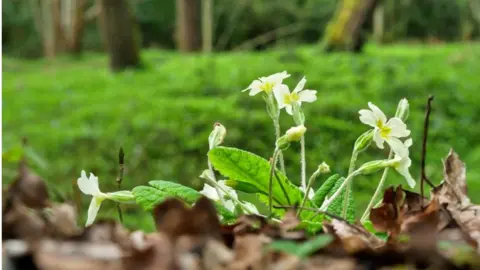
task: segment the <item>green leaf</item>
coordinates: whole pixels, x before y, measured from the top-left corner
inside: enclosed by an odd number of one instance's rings
[[[272,242],[269,246],[269,249],[280,251],[295,255],[301,258],[305,258],[321,248],[326,246],[332,241],[333,237],[327,234],[322,234],[308,241],[301,243],[297,243],[292,241],[280,240]]]
[[[162,202],[167,198],[169,197],[168,194],[155,188],[147,186],[136,186],[132,191],[135,197],[135,199],[138,205],[139,205],[144,209],[148,211],[153,209],[156,205]]]
[[[338,174],[333,174],[335,175],[330,176],[320,187],[315,193],[313,199],[312,197],[312,202],[318,206],[321,206],[326,197],[331,191],[334,187],[340,177]]]
[[[135,187],[132,191],[138,204],[144,209],[148,211],[152,210],[157,205],[161,203],[168,198],[174,197],[183,201],[190,205],[194,204],[201,196],[199,192],[195,190],[177,183],[160,180],[155,180],[148,183],[153,187],[147,186],[141,186]],[[223,218],[222,223],[231,223],[236,220],[237,216],[226,208],[219,202],[213,202],[217,211]]]
[[[323,229],[323,215],[319,213],[318,218],[319,216],[318,221],[316,221],[302,220],[298,226],[297,225],[297,229],[305,229],[308,233],[312,234],[316,234],[317,233]]]
[[[149,182],[150,185],[161,191],[166,193],[172,197],[175,197],[184,201],[191,205],[197,201],[201,196],[199,192],[191,188],[184,186],[180,184],[168,181],[160,180],[154,180]]]
[[[340,216],[342,216],[342,210],[344,205],[345,189],[344,188],[340,194],[329,206],[327,210],[329,213],[334,214]],[[355,210],[353,196],[352,192],[349,193],[348,202],[346,216],[346,220],[351,223],[355,223]],[[340,187],[345,180],[345,178],[341,176],[336,182],[334,186],[331,190],[328,195],[329,197],[333,195]]]
[[[310,255],[321,248],[322,248],[326,246],[333,240],[333,236],[329,234],[321,234],[323,235],[319,235],[312,239],[301,244],[298,251],[297,250],[297,255],[302,258],[304,258]]]
[[[223,175],[239,182],[243,182],[249,184],[250,190],[252,185],[260,191],[258,193],[268,194],[270,169],[271,167],[269,162],[259,156],[249,152],[234,148],[224,147],[217,147],[209,151],[208,156],[214,167]],[[300,204],[303,196],[301,191],[286,178],[280,171],[276,170],[276,176],[273,180],[273,199],[277,204],[284,205],[291,205]]]

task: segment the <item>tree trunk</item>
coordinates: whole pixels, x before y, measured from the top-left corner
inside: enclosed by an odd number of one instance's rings
[[[198,0],[176,0],[176,34],[177,48],[181,51],[185,52],[194,51],[199,49],[198,43],[198,25],[197,21],[198,9]]]
[[[44,52],[45,57],[49,58],[53,58],[56,56],[56,52],[55,41],[56,41],[54,27],[54,23],[52,11],[53,4],[53,0],[45,0],[40,3],[41,15],[42,21],[40,26],[41,30],[40,34],[42,37]]]
[[[73,0],[72,11],[71,9],[70,13],[72,17],[70,23],[71,28],[69,32],[68,43],[69,51],[74,54],[81,54],[83,47],[82,40],[85,28],[85,20],[84,20],[86,0]]]
[[[372,12],[375,7],[377,0],[344,0],[339,2],[336,14],[329,24],[326,33],[324,40],[325,49],[328,51],[338,50],[357,51],[361,51],[364,42],[364,38],[361,34],[362,28],[367,20],[367,18]]]
[[[135,35],[135,23],[131,14],[126,0],[100,0],[102,3],[102,11],[104,18],[105,35],[108,51],[110,58],[110,69],[115,72],[123,70],[130,67],[137,68],[141,66],[141,64],[137,42]]]
[[[380,3],[375,7],[373,17],[373,29],[375,42],[379,44],[383,43],[384,37],[384,30],[385,19],[384,21],[385,13],[384,3]]]
[[[213,41],[213,0],[203,0],[202,5],[202,46],[203,52],[209,53],[212,51]]]

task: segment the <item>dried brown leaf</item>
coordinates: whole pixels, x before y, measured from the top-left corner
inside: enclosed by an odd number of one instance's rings
[[[339,239],[342,245],[344,250],[348,252],[356,252],[360,250],[367,249],[376,249],[381,247],[385,245],[385,242],[373,234],[368,231],[360,225],[351,224],[344,220],[333,218],[330,223],[325,223],[324,228],[325,232],[333,234]]]
[[[157,229],[157,231],[162,232],[174,239],[183,235],[197,235],[208,236],[217,238],[221,238],[220,231],[221,227],[217,215],[215,208],[208,198],[202,196],[195,204],[192,209],[188,209],[184,203],[176,199],[169,199],[157,206],[154,210],[155,221]]]
[[[39,176],[31,172],[26,163],[25,159],[22,159],[19,164],[18,174],[16,178],[10,186],[8,190],[7,197],[7,201],[14,200],[19,200],[29,208],[40,209],[46,207],[50,204],[49,201],[49,197],[47,187],[43,179]]]
[[[451,149],[444,163],[444,179],[443,183],[432,191],[433,197],[439,201],[445,208],[456,223],[458,227],[466,235],[465,240],[479,250],[480,242],[480,206],[472,203],[467,195],[466,174],[465,164],[461,161],[458,155]]]
[[[393,186],[385,190],[382,205],[377,208],[371,209],[370,215],[370,219],[373,224],[375,229],[382,232],[388,232],[391,237],[395,237],[400,231],[400,226],[402,222],[402,218],[403,216],[400,210],[403,204],[403,191],[400,185],[394,190]]]
[[[247,234],[236,237],[234,248],[234,252],[235,256],[233,262],[226,269],[235,270],[244,270],[249,269],[253,270],[266,269],[266,258],[263,253],[264,246],[270,242],[269,238],[263,235]]]

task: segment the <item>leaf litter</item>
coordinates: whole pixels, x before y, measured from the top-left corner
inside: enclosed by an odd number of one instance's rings
[[[63,269],[115,270],[132,269],[146,270],[179,269],[388,269],[480,269],[480,206],[472,203],[467,195],[466,167],[452,149],[444,162],[444,178],[440,185],[432,189],[430,199],[399,187],[390,187],[385,190],[381,205],[371,210],[369,224],[352,223],[333,215],[324,215],[322,231],[314,235],[302,229],[294,209],[287,210],[281,222],[270,221],[263,217],[254,215],[242,215],[232,224],[220,224],[214,203],[202,196],[190,207],[180,200],[170,197],[152,208],[157,231],[152,233],[128,230],[114,220],[98,220],[91,226],[84,229],[77,226],[77,215],[75,207],[69,203],[55,203],[49,198],[45,182],[29,170],[23,160],[20,164],[19,175],[5,193],[2,210],[2,243],[3,269]]]

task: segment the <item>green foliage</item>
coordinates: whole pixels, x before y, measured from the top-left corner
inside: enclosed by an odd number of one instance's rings
[[[327,179],[315,193],[313,199],[312,197],[312,202],[318,206],[321,206],[327,195],[332,194],[332,190],[339,179],[340,177],[338,174],[334,174]]]
[[[410,102],[410,114],[407,124],[412,131],[413,145],[410,152],[412,160],[411,175],[420,174],[420,154],[425,102],[429,94],[435,95],[431,117],[426,171],[433,182],[438,183],[442,177],[442,160],[452,146],[467,164],[480,164],[480,147],[475,143],[480,134],[480,126],[471,124],[479,122],[478,106],[480,82],[476,71],[480,69],[480,46],[473,44],[465,45],[452,44],[437,46],[400,45],[380,48],[369,46],[363,55],[319,53],[317,48],[296,48],[259,53],[215,54],[210,57],[195,55],[182,56],[164,51],[144,51],[142,56],[150,68],[141,71],[110,74],[107,70],[108,62],[106,56],[86,55],[84,60],[76,61],[60,58],[54,62],[40,61],[20,61],[4,56],[2,77],[3,127],[2,141],[4,151],[14,148],[25,135],[30,145],[45,162],[45,168],[29,158],[29,165],[53,187],[58,187],[66,198],[73,198],[72,183],[79,177],[82,168],[98,176],[102,192],[117,191],[116,178],[118,171],[118,147],[123,146],[125,153],[125,173],[121,189],[129,189],[145,183],[147,179],[178,179],[179,183],[198,189],[204,184],[198,176],[205,168],[208,136],[217,120],[227,128],[225,143],[267,157],[272,154],[274,130],[261,97],[251,97],[239,91],[248,86],[254,78],[285,70],[293,75],[285,83],[294,84],[304,75],[308,78],[306,88],[318,90],[318,100],[304,107],[307,131],[306,135],[307,173],[314,172],[324,159],[335,173],[346,175],[354,142],[368,128],[358,120],[358,110],[366,108],[369,100],[382,108],[388,116],[393,116],[399,100],[406,96]],[[358,213],[363,213],[380,178],[379,174],[355,177],[352,183]],[[288,178],[298,185],[300,172],[299,144],[292,144],[285,154]],[[476,204],[480,199],[480,167],[468,166],[467,173],[469,195]],[[388,149],[383,152],[373,145],[360,154],[357,164],[387,157]],[[16,174],[17,162],[2,160],[2,180],[4,185],[10,184]],[[388,176],[386,185],[406,185],[405,181],[392,171]],[[135,218],[143,211],[133,208],[125,216],[127,224],[137,224]],[[293,121],[282,112],[281,126],[283,131],[293,125]],[[114,203],[104,205],[101,212],[117,217]],[[83,208],[87,210],[89,201],[85,198]]]
[[[208,156],[213,165],[220,173],[229,178],[234,179],[238,182],[243,182],[249,185],[255,186],[261,193],[268,194],[269,186],[269,178],[271,167],[269,162],[261,157],[249,152],[234,148],[222,147],[217,147],[209,151]],[[273,200],[280,205],[295,205],[300,203],[302,199],[302,192],[288,180],[280,171],[276,170],[273,180],[272,193]],[[240,190],[248,193],[251,189]]]
[[[345,196],[345,189],[343,189],[340,194],[328,207],[327,211],[332,214],[334,214],[338,216],[342,216],[344,204]],[[355,223],[355,203],[353,197],[353,192],[349,192],[347,208],[346,216],[346,220],[351,223]],[[345,179],[344,177],[340,177],[335,183],[335,184],[328,194],[328,197],[331,197],[341,186]]]
[[[305,258],[321,248],[327,246],[334,238],[330,235],[326,234],[322,234],[315,237],[305,242],[301,243],[297,243],[293,241],[282,240],[278,240],[271,243],[268,247],[270,249],[280,251],[298,256],[300,258]]]
[[[145,210],[150,211],[157,205],[164,201],[165,199],[174,197],[183,201],[189,205],[193,205],[202,195],[194,189],[172,182],[160,180],[153,180],[148,183],[153,187],[147,186],[141,186],[135,187],[132,191],[138,204]],[[224,223],[229,223],[235,221],[236,215],[231,212],[218,202],[214,202],[217,211],[222,218]]]
[[[149,182],[149,184],[158,190],[180,199],[181,199],[189,204],[195,203],[202,195],[195,190],[177,183],[167,181],[159,180],[154,180]]]
[[[135,187],[132,191],[134,195],[138,205],[140,205],[143,209],[147,210],[151,210],[157,205],[164,201],[167,197],[166,193],[155,188],[147,186],[137,186],[139,187]]]

